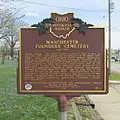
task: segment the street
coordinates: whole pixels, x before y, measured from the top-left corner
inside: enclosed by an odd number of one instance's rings
[[[111,70],[115,72],[120,72],[120,63],[118,62],[114,63],[116,62],[112,63],[111,64]]]

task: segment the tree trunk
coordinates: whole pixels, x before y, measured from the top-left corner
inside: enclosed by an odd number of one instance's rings
[[[14,54],[14,46],[11,46],[10,51],[10,55],[13,60]]]
[[[2,59],[2,64],[4,64],[5,56],[3,54]]]

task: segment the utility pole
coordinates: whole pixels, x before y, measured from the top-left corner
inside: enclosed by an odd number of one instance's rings
[[[114,2],[111,2],[111,0],[108,0],[108,25],[109,23],[108,27],[109,25],[108,29],[109,33],[108,31],[109,37],[108,35],[109,45],[109,52],[108,50],[109,54],[109,58],[108,56],[109,63],[108,61],[109,65],[108,64],[109,68],[109,77],[111,73],[111,15],[112,11],[114,8]]]

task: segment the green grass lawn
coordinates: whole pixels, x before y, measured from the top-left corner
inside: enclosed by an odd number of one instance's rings
[[[116,72],[112,72],[110,78],[110,80],[113,80],[120,81],[120,73]]]
[[[0,65],[0,120],[56,120],[57,116],[57,103],[54,99],[46,97],[44,97],[40,95],[18,95],[16,91],[16,70],[15,65],[10,65],[6,64],[8,65]]]

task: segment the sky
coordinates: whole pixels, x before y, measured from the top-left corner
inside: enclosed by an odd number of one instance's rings
[[[21,14],[23,14],[26,16],[23,18],[22,19],[31,26],[32,24],[37,23],[43,20],[43,19],[51,17],[50,14],[50,13],[55,12],[62,14],[63,13],[67,13],[72,12],[74,13],[74,17],[80,18],[84,21],[88,23],[90,23],[96,26],[105,26],[106,28],[106,37],[107,49],[108,47],[108,0],[16,0],[10,3],[14,7],[18,6],[17,7],[17,9],[21,8]],[[111,36],[112,38],[111,44],[112,48],[116,49],[120,48],[120,0],[116,0],[112,1],[110,2],[114,2],[114,8],[112,12],[111,13],[111,27],[112,32]]]

